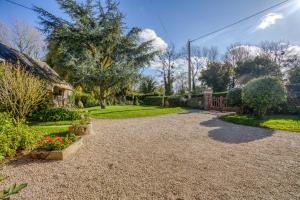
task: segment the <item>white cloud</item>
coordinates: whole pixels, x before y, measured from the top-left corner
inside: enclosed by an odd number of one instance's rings
[[[258,29],[262,29],[263,30],[270,27],[271,26],[275,24],[278,20],[283,19],[283,15],[278,13],[270,13],[265,16],[264,17],[261,21],[260,23],[257,27]]]
[[[151,29],[143,29],[140,33],[139,37],[141,42],[145,42],[151,40],[153,40],[152,46],[154,51],[163,51],[167,49],[168,45],[162,38],[158,37],[155,31]]]

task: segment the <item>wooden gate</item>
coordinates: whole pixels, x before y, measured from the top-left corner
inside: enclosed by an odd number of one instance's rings
[[[222,96],[219,97],[211,96],[208,100],[209,109],[211,110],[215,110],[222,111],[227,107],[226,105],[225,98]]]

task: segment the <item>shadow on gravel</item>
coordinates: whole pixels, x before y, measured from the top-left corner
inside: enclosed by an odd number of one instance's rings
[[[177,113],[180,114],[185,114],[200,113],[204,113],[202,114],[210,113],[208,111],[196,109],[189,109],[189,108],[185,111]]]
[[[231,144],[235,144],[246,143],[270,137],[273,135],[273,130],[269,129],[260,128],[252,127],[245,126],[228,123],[216,118],[214,118],[207,121],[202,122],[199,124],[207,127],[211,127],[215,128],[215,129],[208,131],[208,137],[214,140],[222,142]]]
[[[30,164],[34,163],[38,163],[41,164],[46,163],[44,164],[51,162],[60,162],[56,160],[50,160],[34,159],[30,158],[29,154],[24,156],[20,156],[9,161],[4,164],[9,165],[16,167]]]

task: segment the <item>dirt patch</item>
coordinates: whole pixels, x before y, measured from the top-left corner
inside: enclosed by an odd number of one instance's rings
[[[139,199],[268,199],[300,199],[300,134],[241,126],[227,123],[215,118],[214,114],[193,111],[186,114],[175,114],[156,117],[122,120],[95,120],[93,124],[95,135],[86,136],[84,145],[73,159],[65,161],[50,162],[44,161],[35,161],[25,158],[5,165],[2,172],[10,178],[5,182],[5,186],[15,182],[27,182],[29,186],[15,199],[126,199],[130,200]]]

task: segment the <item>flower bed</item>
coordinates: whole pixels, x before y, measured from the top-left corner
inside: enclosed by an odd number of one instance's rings
[[[62,137],[57,136],[53,137],[48,136],[41,141],[39,141],[39,143],[40,147],[37,149],[31,152],[31,157],[34,158],[40,159],[55,160],[62,160],[67,159],[73,156],[78,150],[82,145],[82,138],[77,136],[73,134],[67,134],[66,136]]]

